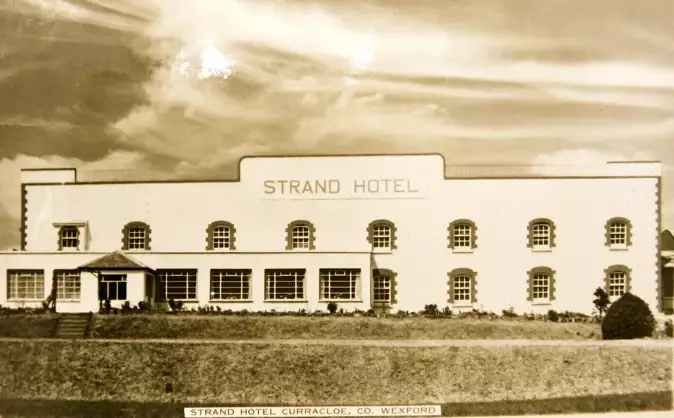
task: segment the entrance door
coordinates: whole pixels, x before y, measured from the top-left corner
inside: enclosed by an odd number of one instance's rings
[[[666,312],[674,310],[674,267],[663,267],[662,272],[662,308],[663,312]]]
[[[127,299],[127,276],[124,274],[102,274],[99,283],[99,301],[103,301],[107,300],[114,301],[123,301]]]

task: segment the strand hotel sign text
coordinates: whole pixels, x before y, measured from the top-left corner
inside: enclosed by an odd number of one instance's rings
[[[415,180],[407,178],[368,178],[364,179],[299,179],[265,180],[263,184],[265,198],[287,199],[309,199],[372,198],[422,198],[424,191]]]

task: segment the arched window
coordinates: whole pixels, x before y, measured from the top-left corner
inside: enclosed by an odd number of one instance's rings
[[[616,217],[617,218],[612,218],[607,221],[605,227],[605,245],[612,249],[625,249],[632,245],[632,226],[630,221],[626,218]]]
[[[556,246],[555,224],[549,219],[539,218],[531,221],[528,226],[528,247],[534,250],[549,250]]]
[[[367,236],[368,240],[373,250],[392,250],[397,248],[396,228],[393,222],[384,219],[371,222],[368,226],[367,231],[368,235]]]
[[[448,303],[455,305],[453,306],[471,305],[477,301],[476,294],[476,279],[477,273],[471,269],[463,268],[459,268],[451,271],[448,275],[449,278],[448,283]]]
[[[150,250],[151,232],[149,225],[143,222],[132,222],[125,225],[123,231],[123,250]]]
[[[605,290],[609,297],[613,297],[617,298],[629,292],[631,287],[631,269],[623,265],[613,265],[606,269],[604,278],[605,284]]]
[[[477,248],[477,238],[476,234],[477,228],[474,222],[466,219],[460,219],[452,222],[448,228],[449,235],[448,236],[449,248],[455,251],[470,251]]]
[[[235,233],[236,231],[233,224],[225,221],[217,221],[212,223],[208,226],[206,231],[207,237],[207,244],[206,251],[215,250],[235,250]]]
[[[555,271],[548,267],[536,267],[528,272],[528,301],[536,303],[546,303],[555,300]]]
[[[79,237],[80,233],[79,228],[75,226],[68,225],[66,226],[62,226],[59,231],[59,250],[68,249],[79,249],[80,240]]]
[[[286,229],[286,250],[315,250],[315,228],[309,221],[301,220],[290,222]]]

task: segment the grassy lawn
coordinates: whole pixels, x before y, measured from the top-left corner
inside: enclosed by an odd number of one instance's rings
[[[672,368],[672,350],[663,348],[608,347],[456,347],[410,348],[349,346],[289,346],[274,344],[238,345],[177,344],[165,343],[124,344],[52,340],[42,341],[0,342],[0,396],[6,399],[49,399],[62,401],[167,402],[259,405],[264,404],[310,405],[315,404],[383,404],[515,402],[549,398],[571,398],[606,395],[671,392]],[[644,404],[661,405],[662,394]]]
[[[599,324],[583,323],[556,323],[518,319],[457,319],[413,317],[405,318],[341,317],[315,317],[207,316],[155,315],[97,315],[94,336],[98,338],[171,338],[194,339],[349,339],[357,340],[362,339],[406,339],[417,340],[440,339],[532,339],[555,340],[559,339],[584,340],[602,338]]]

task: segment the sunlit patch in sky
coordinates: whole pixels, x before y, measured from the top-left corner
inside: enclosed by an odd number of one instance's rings
[[[195,52],[189,52],[182,48],[176,57],[176,67],[181,76],[190,76],[194,75],[200,79],[219,78],[226,79],[234,73],[234,68],[236,61],[231,57],[223,53],[212,44],[207,44],[203,45],[199,45]]]

